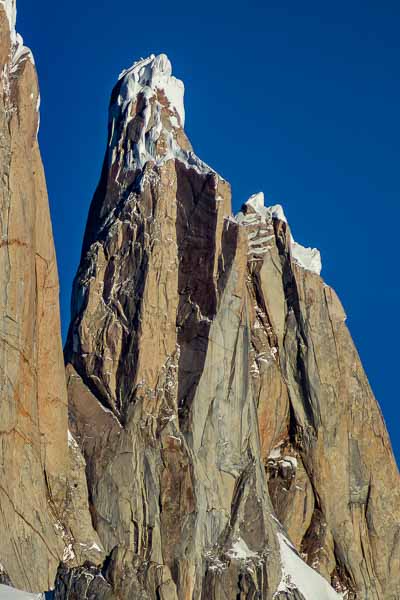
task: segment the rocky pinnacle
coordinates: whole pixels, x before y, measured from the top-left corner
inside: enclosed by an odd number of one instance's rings
[[[36,598],[53,589],[55,600],[394,600],[400,599],[400,481],[386,428],[346,325],[346,315],[333,289],[322,280],[320,253],[295,242],[281,205],[266,206],[262,191],[245,200],[237,216],[232,214],[230,185],[196,155],[185,133],[184,84],[174,77],[166,54],[142,59],[121,73],[111,94],[106,151],[101,176],[90,207],[80,262],[73,286],[71,321],[63,359],[60,330],[57,270],[45,181],[37,139],[40,99],[33,56],[16,31],[16,0],[0,0],[0,390],[0,598]]]
[[[102,175],[90,209],[79,269],[74,284],[71,322],[66,351],[71,427],[85,457],[93,521],[108,557],[102,572],[92,578],[106,598],[219,599],[281,598],[386,600],[399,598],[399,480],[386,429],[345,323],[345,313],[335,293],[320,277],[321,263],[319,251],[295,243],[281,206],[265,207],[262,193],[250,197],[236,217],[232,216],[230,185],[196,156],[184,132],[183,84],[173,77],[170,61],[163,55],[144,58],[123,72],[111,95],[108,139]],[[83,575],[76,571],[73,588],[82,594]],[[61,577],[65,587],[69,571],[66,567]]]

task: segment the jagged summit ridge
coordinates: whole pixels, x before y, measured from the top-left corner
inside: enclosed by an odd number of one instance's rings
[[[269,249],[268,245],[264,247],[260,242],[264,241],[268,242],[274,235],[261,237],[253,230],[255,226],[260,225],[264,228],[269,222],[272,234],[272,220],[278,220],[288,224],[283,208],[280,204],[269,206],[265,206],[264,193],[260,192],[252,195],[245,203],[240,213],[236,216],[236,220],[242,225],[252,227],[249,236],[249,242],[250,250],[262,256]],[[301,267],[318,275],[321,273],[322,267],[320,252],[314,248],[307,248],[296,242],[290,233],[290,238],[291,254],[294,261]]]
[[[167,54],[152,55],[134,62],[132,66],[120,73],[110,106],[110,123],[111,131],[109,143],[109,166],[113,165],[123,157],[124,161],[121,171],[130,172],[139,170],[142,185],[144,168],[147,163],[154,163],[159,166],[168,160],[178,160],[188,168],[194,168],[199,174],[215,173],[209,166],[197,157],[183,131],[185,118],[183,82],[172,75],[172,66]],[[254,223],[254,218],[260,218],[263,223],[275,218],[288,223],[281,205],[266,207],[264,201],[264,194],[260,192],[250,197],[244,205],[249,210],[250,215],[241,213],[236,220],[241,224]],[[321,259],[319,251],[313,248],[306,248],[296,242],[291,235],[292,257],[298,265],[319,275],[321,271]]]
[[[1,214],[4,231],[0,260],[0,281],[4,283],[0,311],[4,338],[0,345],[0,371],[7,379],[1,401],[0,488],[0,582],[36,591],[55,588],[55,600],[238,600],[396,600],[400,599],[399,480],[384,425],[344,321],[344,312],[333,290],[315,272],[316,251],[296,246],[281,206],[265,207],[262,192],[249,199],[236,219],[232,217],[230,185],[197,158],[183,130],[183,86],[176,83],[168,57],[150,55],[122,73],[112,93],[106,158],[89,216],[80,266],[74,285],[76,299],[66,350],[69,424],[57,309],[58,283],[45,188],[35,135],[36,73],[30,60],[15,58],[19,43],[10,41],[8,19],[12,25],[14,2],[7,2],[10,17],[5,16],[1,3],[1,23],[5,31],[0,49],[4,69],[1,83],[0,180],[7,182]],[[18,244],[8,233],[19,231]]]

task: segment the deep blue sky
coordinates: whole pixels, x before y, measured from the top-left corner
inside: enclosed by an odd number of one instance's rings
[[[139,57],[166,51],[172,62],[174,73],[186,83],[186,129],[198,155],[232,183],[234,210],[253,193],[263,189],[269,202],[283,204],[297,242],[321,248],[324,278],[338,291],[348,315],[348,323],[374,390],[381,405],[399,461],[400,453],[398,370],[400,330],[399,322],[400,290],[398,261],[400,209],[400,82],[400,3],[393,0],[317,2],[297,1],[235,2],[231,0],[192,2],[71,0],[58,3],[48,0],[18,0],[18,28],[34,51],[41,85],[42,101],[40,141],[47,177],[61,283],[61,304],[64,336],[68,325],[71,282],[77,267],[88,206],[99,176],[106,140],[107,107],[110,91],[120,71]]]

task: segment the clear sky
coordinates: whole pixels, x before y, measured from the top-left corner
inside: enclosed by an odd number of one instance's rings
[[[107,107],[110,91],[120,71],[137,59],[152,53],[167,52],[175,73],[186,85],[186,130],[197,154],[232,183],[234,210],[254,192],[264,190],[268,203],[282,203],[296,239],[301,243],[318,247],[322,251],[324,279],[338,291],[348,315],[348,323],[386,420],[399,461],[400,453],[398,364],[400,339],[399,311],[400,289],[398,260],[400,209],[400,77],[400,2],[392,0],[353,0],[330,2],[204,0],[197,2],[70,0],[66,2],[18,0],[18,29],[34,52],[38,68],[42,97],[40,141],[47,177],[61,284],[61,304],[64,336],[68,325],[71,283],[77,267],[88,207],[100,173],[106,140]]]

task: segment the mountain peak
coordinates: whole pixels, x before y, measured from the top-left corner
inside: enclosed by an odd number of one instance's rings
[[[131,67],[122,71],[119,76],[119,81],[122,80],[121,91],[122,100],[129,103],[141,93],[150,98],[156,95],[157,91],[162,91],[169,103],[169,108],[174,115],[178,118],[179,125],[183,128],[185,119],[184,102],[184,83],[172,75],[172,66],[167,54],[161,54],[157,55],[151,54],[149,57],[135,61]]]
[[[170,159],[177,160],[200,173],[213,173],[214,171],[196,156],[183,130],[185,118],[184,101],[184,83],[172,75],[172,66],[166,54],[151,55],[147,58],[141,59],[120,73],[118,81],[112,93],[109,114],[109,126],[108,161],[109,167],[115,166],[116,180],[121,184],[123,178],[142,174],[146,164],[151,162],[159,166]]]

